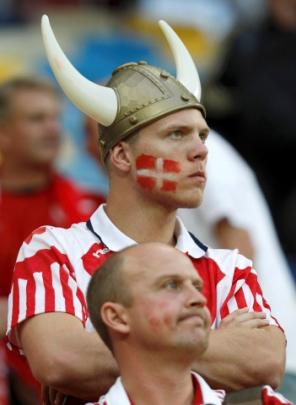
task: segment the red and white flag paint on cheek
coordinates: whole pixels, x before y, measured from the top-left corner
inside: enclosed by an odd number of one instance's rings
[[[137,177],[138,184],[145,189],[151,190],[155,189],[165,191],[176,191],[178,178],[177,174],[181,171],[180,164],[179,162],[173,160],[165,159],[159,157],[157,158],[153,156],[143,154],[138,157],[136,161]]]

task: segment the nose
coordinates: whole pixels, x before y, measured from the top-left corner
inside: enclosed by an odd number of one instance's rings
[[[198,159],[203,160],[207,159],[206,158],[208,153],[208,149],[204,142],[201,139],[198,133],[194,135],[190,148],[188,152],[188,157],[190,161],[193,161]]]
[[[196,288],[196,286],[192,284],[191,283],[188,287],[188,299],[187,304],[189,307],[196,306],[201,307],[205,307],[207,302],[206,298],[202,292]]]
[[[47,125],[48,131],[51,135],[58,136],[61,134],[61,124],[59,119],[54,117],[49,117],[47,120]]]

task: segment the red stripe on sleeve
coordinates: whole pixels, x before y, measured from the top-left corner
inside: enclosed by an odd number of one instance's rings
[[[84,326],[88,317],[88,313],[86,301],[84,295],[80,289],[78,287],[77,290],[76,295],[81,305],[82,313],[82,314],[83,319],[82,319]]]
[[[242,308],[247,307],[247,304],[244,293],[242,289],[240,289],[235,296],[236,301],[238,308]]]
[[[35,295],[36,287],[35,280],[32,278],[28,280],[26,288],[26,300],[27,304],[26,313],[26,317],[28,317],[35,313]]]
[[[236,268],[234,272],[231,289],[230,290],[227,296],[227,297],[221,307],[220,314],[222,320],[225,317],[229,314],[228,304],[232,298],[236,298],[238,294],[238,297],[237,304],[240,304],[239,308],[243,308],[245,305],[245,296],[243,301],[243,298],[242,300],[243,291],[239,292],[241,288],[236,292],[234,291],[236,290],[238,281],[244,280],[245,282],[251,271],[251,267],[249,266],[244,269],[240,269]]]
[[[12,287],[13,291],[13,295],[12,314],[12,326],[14,326],[16,325],[18,321],[19,311],[19,289],[17,280],[16,279],[13,283]]]
[[[60,268],[60,278],[62,286],[63,294],[65,300],[65,304],[66,312],[71,314],[75,314],[74,302],[73,297],[73,292],[71,288],[68,283],[70,277],[69,272],[67,268],[65,270],[65,265]]]
[[[55,309],[55,294],[52,282],[52,275],[50,269],[50,264],[49,267],[46,272],[45,270],[43,273],[43,277],[45,293],[45,312],[53,312]]]

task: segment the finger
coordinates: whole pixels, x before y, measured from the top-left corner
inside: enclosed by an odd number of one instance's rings
[[[222,322],[226,323],[230,322],[234,319],[240,314],[248,312],[248,308],[247,307],[245,308],[241,308],[243,309],[236,310],[232,312],[225,317],[223,318]]]
[[[266,314],[263,312],[257,312],[235,311],[235,314],[234,312],[228,316],[224,318],[221,322],[221,327],[236,326],[237,326],[254,319],[266,319]]]
[[[264,327],[269,326],[270,323],[269,320],[265,319],[251,319],[245,322],[240,324],[241,327],[248,328],[260,328]]]
[[[249,312],[249,308],[247,307],[243,307],[245,308],[241,308],[232,312],[232,314],[238,313],[242,313]]]
[[[266,319],[266,314],[263,312],[249,312],[247,313],[241,314],[237,316],[234,320],[234,322],[239,323],[247,322],[247,321],[255,319]]]

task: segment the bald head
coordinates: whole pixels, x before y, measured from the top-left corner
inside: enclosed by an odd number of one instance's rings
[[[116,302],[121,304],[126,307],[130,307],[133,302],[133,296],[137,288],[138,283],[143,284],[150,281],[147,279],[153,275],[169,273],[171,268],[179,264],[180,272],[189,271],[193,276],[198,277],[196,272],[189,258],[185,255],[174,248],[160,243],[151,242],[135,245],[113,254],[93,275],[88,288],[87,297],[87,301],[91,320],[95,328],[107,346],[112,350],[112,345],[107,328],[101,317],[101,309],[105,302]]]

